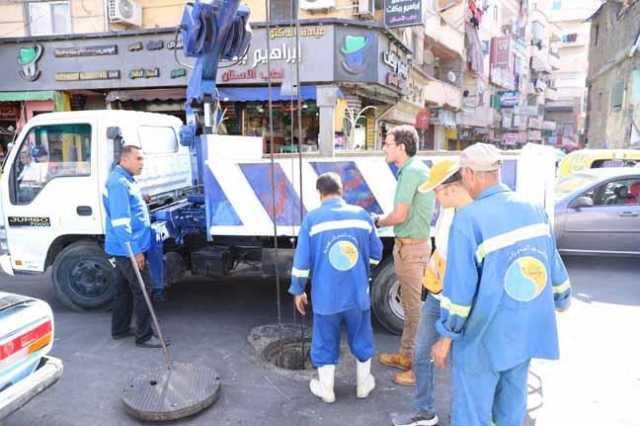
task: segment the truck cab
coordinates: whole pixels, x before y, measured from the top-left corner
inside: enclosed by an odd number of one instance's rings
[[[111,299],[109,287],[111,267],[104,255],[101,246],[104,234],[104,212],[101,195],[111,169],[117,162],[120,149],[124,144],[140,146],[145,154],[145,167],[138,179],[143,194],[159,205],[174,200],[191,185],[191,168],[188,148],[179,145],[178,138],[181,121],[173,116],[132,111],[103,110],[93,111],[49,113],[36,116],[23,128],[3,166],[0,182],[0,264],[6,273],[38,273],[53,265],[53,278],[56,295],[68,306],[100,307]]]

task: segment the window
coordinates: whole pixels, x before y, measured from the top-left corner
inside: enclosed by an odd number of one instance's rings
[[[552,10],[560,10],[562,8],[562,4],[561,0],[554,0],[552,4]]]
[[[631,179],[618,180],[612,181],[598,187],[591,193],[583,194],[583,196],[588,196],[592,198],[595,206],[619,206],[640,205],[640,179],[636,178],[629,178]]]
[[[139,131],[139,135],[142,147],[143,154],[159,154],[174,153],[178,151],[178,141],[174,129],[171,127],[147,126],[140,126]]]
[[[12,182],[11,201],[15,204],[29,204],[49,181],[55,178],[64,177],[89,176],[91,172],[91,127],[87,124],[65,124],[63,125],[52,125],[36,127],[30,130],[20,148],[18,159],[14,164],[11,178]]]
[[[67,34],[71,32],[70,8],[68,1],[56,1],[52,2],[36,2],[28,3],[28,11],[30,34],[34,36],[40,35],[63,34]]]
[[[296,10],[298,6],[298,0],[270,0],[270,17],[272,21],[282,21],[293,20],[296,14]]]
[[[611,102],[612,110],[615,112],[621,111],[623,103],[624,97],[624,82],[620,81],[616,82],[613,88],[611,96]]]
[[[598,45],[599,29],[599,25],[596,24],[594,27],[594,46],[596,46]]]

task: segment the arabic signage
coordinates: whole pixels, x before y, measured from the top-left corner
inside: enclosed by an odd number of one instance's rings
[[[239,84],[265,84],[269,75],[267,64],[267,59],[270,64],[272,81],[278,83],[294,79],[296,75],[296,66],[299,64],[301,82],[316,82],[331,81],[333,68],[332,60],[333,56],[332,48],[333,26],[309,26],[301,28],[299,40],[300,46],[296,50],[295,37],[295,28],[288,27],[282,28],[272,28],[269,33],[269,50],[267,50],[267,32],[265,28],[259,28],[253,29],[252,41],[246,56],[241,58],[235,66],[218,69],[217,80],[219,85]]]
[[[51,90],[103,90],[185,86],[190,76],[190,70],[182,64],[193,64],[193,59],[184,57],[180,38],[176,43],[174,30],[162,29],[157,31],[123,34],[79,35],[75,38],[43,40],[37,44],[17,40],[0,43],[0,63],[5,64],[3,77],[0,81],[0,91]],[[300,28],[299,49],[295,44],[295,27],[271,28],[269,32],[263,27],[254,28],[252,42],[246,56],[218,70],[217,80],[219,85],[264,85],[269,78],[276,83],[295,84],[296,68],[299,64],[301,83],[353,82],[358,83],[377,83],[402,94],[418,105],[421,96],[416,83],[408,88],[410,67],[405,48],[380,29],[365,26],[324,24],[320,25],[305,25]],[[267,70],[267,59],[270,63],[270,76]],[[267,50],[267,36],[270,44]]]
[[[499,93],[500,99],[500,107],[513,107],[517,105],[519,101],[520,96],[518,91],[504,91]]]
[[[0,102],[0,119],[7,120],[11,120],[18,119],[20,115],[20,109],[19,104],[15,103]]]
[[[54,52],[54,56],[58,58],[65,57],[83,57],[92,56],[115,55],[118,53],[118,49],[117,45],[105,45],[103,46],[96,46],[76,47],[60,48],[56,48]]]
[[[515,80],[514,63],[515,59],[511,48],[512,40],[508,35],[501,37],[494,37],[491,41],[490,68],[490,78],[491,82],[506,89],[513,91],[516,87]]]
[[[422,25],[422,0],[384,0],[384,15],[385,25],[390,28]]]

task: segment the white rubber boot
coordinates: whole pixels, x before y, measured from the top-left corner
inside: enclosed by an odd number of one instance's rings
[[[357,398],[366,398],[371,392],[375,387],[375,378],[370,372],[371,363],[371,359],[364,362],[357,362]]]
[[[335,365],[326,365],[317,369],[318,373],[318,379],[312,379],[309,384],[310,391],[326,403],[333,403],[335,400],[334,387],[335,369]]]

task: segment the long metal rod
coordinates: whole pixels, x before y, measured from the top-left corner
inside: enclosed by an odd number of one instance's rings
[[[295,63],[296,67],[297,101],[298,106],[297,110],[298,126],[298,152],[299,174],[300,200],[300,224],[302,224],[304,214],[303,189],[303,170],[302,163],[303,159],[302,148],[302,105],[303,107],[301,92],[300,69],[300,63],[302,56],[300,41],[300,31],[299,8],[295,7],[295,13],[290,14],[295,17],[295,43],[296,59]],[[302,368],[304,370],[305,362],[305,342],[304,317],[302,317],[300,323],[300,332]],[[294,3],[298,3],[291,0],[292,6],[294,10]],[[295,308],[294,306],[294,316],[295,314]]]
[[[279,269],[279,252],[277,230],[276,201],[276,186],[274,173],[275,169],[275,150],[273,136],[273,111],[272,88],[270,51],[270,47],[271,25],[270,27],[271,17],[270,0],[265,0],[266,14],[267,18],[266,25],[267,74],[268,98],[269,132],[270,159],[271,169],[272,208],[271,217],[273,224],[273,235],[275,259],[275,273],[277,297],[277,311],[278,323],[280,327],[280,341],[282,341],[282,323],[281,300],[280,292],[281,288]]]
[[[129,257],[136,275],[139,284],[156,330],[161,343],[165,359],[165,362],[168,370],[172,370],[172,359],[159,325],[157,318],[150,299],[143,279],[130,244],[129,242],[125,243],[129,254]]]

